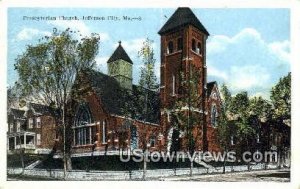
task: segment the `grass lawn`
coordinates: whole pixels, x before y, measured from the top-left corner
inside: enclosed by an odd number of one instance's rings
[[[143,169],[143,162],[137,162],[133,161],[133,157],[127,162],[122,162],[118,155],[112,155],[107,156],[99,156],[89,157],[91,156],[83,157],[72,157],[72,170],[90,170],[123,171],[136,170]],[[185,168],[190,168],[190,161],[186,158],[183,163],[181,159],[180,162],[163,162],[163,160],[156,162],[151,162],[147,163],[147,169],[162,169]],[[62,159],[53,159],[48,158],[41,163],[35,168],[48,169],[63,169],[63,163]],[[194,167],[201,167],[201,165],[194,163]]]
[[[15,168],[22,167],[22,165],[21,158],[19,154],[11,154],[7,155],[7,167]],[[28,166],[33,163],[37,161],[37,160],[41,160],[45,159],[47,155],[30,154],[23,154],[24,162],[25,167]]]
[[[72,157],[72,170],[83,170],[118,171],[123,171],[136,170],[143,169],[143,162],[137,162],[133,161],[133,157],[127,162],[123,162],[120,160],[120,156],[116,155],[110,155],[106,156],[98,156]],[[25,167],[38,160],[43,162],[35,167],[37,168],[44,169],[63,169],[63,163],[62,159],[54,159],[46,155],[26,154],[25,153],[24,158]],[[186,168],[190,168],[190,162],[188,158],[184,158],[184,162],[181,158],[179,162],[168,162],[170,161],[165,162],[161,159],[157,162],[151,161],[147,163],[147,170],[156,169],[163,169]],[[20,155],[16,154],[12,155],[7,155],[7,167],[13,167],[11,168],[21,167]],[[222,167],[224,162],[206,162],[210,165],[217,167]],[[238,165],[247,165],[243,162],[237,163],[238,162],[233,163],[227,162],[225,166]],[[203,167],[195,162],[193,165],[195,167]],[[125,159],[128,157],[126,156],[123,158]],[[137,159],[141,158],[135,157]]]

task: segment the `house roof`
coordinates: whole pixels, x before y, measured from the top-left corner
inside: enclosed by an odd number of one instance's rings
[[[107,62],[108,63],[115,62],[113,61],[119,60],[121,59],[130,63],[133,64],[132,60],[130,58],[124,49],[121,44],[121,41],[119,41],[119,45],[115,51],[113,53]]]
[[[24,118],[25,116],[24,115],[25,111],[23,110],[22,110],[11,108],[10,110],[10,114],[14,116],[16,118]]]
[[[215,81],[207,83],[207,96],[209,97],[210,96],[214,86],[216,86],[214,85],[218,83]]]
[[[54,112],[53,108],[50,107],[45,105],[34,103],[30,103],[30,109],[33,109],[35,114],[47,115],[51,114],[55,113]]]
[[[86,77],[93,90],[100,99],[103,105],[105,110],[107,110],[110,114],[114,114],[122,116],[126,114],[130,114],[132,119],[144,120],[148,122],[155,123],[159,123],[159,115],[160,117],[159,108],[159,94],[153,91],[149,91],[149,97],[151,100],[148,105],[148,107],[151,107],[151,111],[148,112],[148,116],[146,117],[142,114],[144,106],[143,96],[141,90],[136,86],[134,84],[131,91],[121,87],[118,82],[115,78],[94,70],[88,69],[83,72],[83,76]],[[85,83],[80,82],[81,84],[86,85]]]
[[[206,29],[198,19],[195,15],[190,8],[186,7],[179,7],[166,23],[164,25],[160,30],[158,33],[161,35],[162,35],[176,28],[182,27],[188,25],[192,25],[197,28],[204,33],[204,34],[209,35],[208,31]]]

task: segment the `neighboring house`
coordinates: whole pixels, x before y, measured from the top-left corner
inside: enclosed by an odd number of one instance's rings
[[[28,110],[20,110],[12,108],[8,109],[8,148],[9,152],[13,152],[14,150],[23,149],[27,152],[34,153],[49,153],[53,146],[55,141],[56,135],[56,129],[54,117],[53,113],[49,107],[42,105],[33,103],[29,103],[27,109]]]
[[[25,111],[11,108],[8,111],[8,115],[7,119],[8,121],[7,144],[8,148],[7,146],[8,151],[12,151],[24,147],[28,149],[33,149],[36,147],[33,145],[29,145],[29,141],[34,142],[35,140],[35,133],[30,132],[26,132],[25,129],[26,122]],[[27,146],[25,145],[28,144]]]

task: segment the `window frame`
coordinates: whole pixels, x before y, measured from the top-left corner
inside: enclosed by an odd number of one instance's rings
[[[196,51],[195,52],[200,55],[202,55],[202,46],[201,42],[198,41],[196,47]]]
[[[177,39],[177,51],[179,51],[183,50],[183,39],[184,38],[180,37],[178,38]]]
[[[33,128],[33,118],[29,118],[28,123],[28,128],[31,129]]]
[[[41,135],[42,134],[38,133],[36,135],[36,143],[37,145],[41,145]]]
[[[9,129],[10,133],[12,133],[14,129],[12,128],[14,128],[14,124],[12,123],[9,124]]]
[[[175,96],[176,92],[176,77],[173,73],[172,75],[172,96]]]
[[[16,128],[17,132],[19,132],[21,131],[21,125],[20,121],[17,121],[17,130]]]
[[[41,117],[36,117],[36,128],[41,128]]]
[[[169,42],[168,40],[167,47],[167,54],[171,54],[174,53],[174,44],[172,40],[170,40]]]
[[[108,121],[104,120],[102,122],[102,129],[101,127],[102,135],[102,144],[107,144],[107,122]]]
[[[151,148],[155,147],[156,143],[156,138],[153,134],[151,137],[150,135],[149,142],[149,147]],[[152,146],[152,144],[153,144],[153,145]]]
[[[196,41],[193,37],[192,41],[191,48],[193,52],[196,52]]]
[[[218,115],[217,110],[217,106],[214,104],[213,103],[211,110],[211,123],[212,127],[216,128],[217,126],[217,119]]]

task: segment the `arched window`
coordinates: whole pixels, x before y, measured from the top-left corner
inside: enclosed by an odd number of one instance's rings
[[[92,127],[86,125],[92,123],[92,119],[90,111],[88,106],[86,105],[80,105],[75,116],[75,120],[74,137],[74,144],[77,145],[81,145],[92,144],[92,135],[96,133],[93,132],[95,132],[93,128],[92,130]]]
[[[192,50],[195,51],[196,51],[196,43],[195,39],[192,39]]]
[[[168,52],[166,53],[170,54],[174,52],[174,46],[173,41],[169,41],[168,44],[168,50],[167,48]]]
[[[91,115],[88,107],[84,105],[81,105],[78,110],[76,114],[75,124],[76,126],[80,126],[85,125],[92,122],[91,117]]]
[[[217,110],[215,105],[213,105],[211,111],[211,125],[214,127],[218,126],[217,125]]]
[[[183,43],[182,38],[178,38],[177,41],[177,49],[178,51],[182,50],[183,46]]]
[[[201,50],[202,48],[201,47],[201,43],[199,41],[197,44],[196,53],[201,54],[202,54]]]

